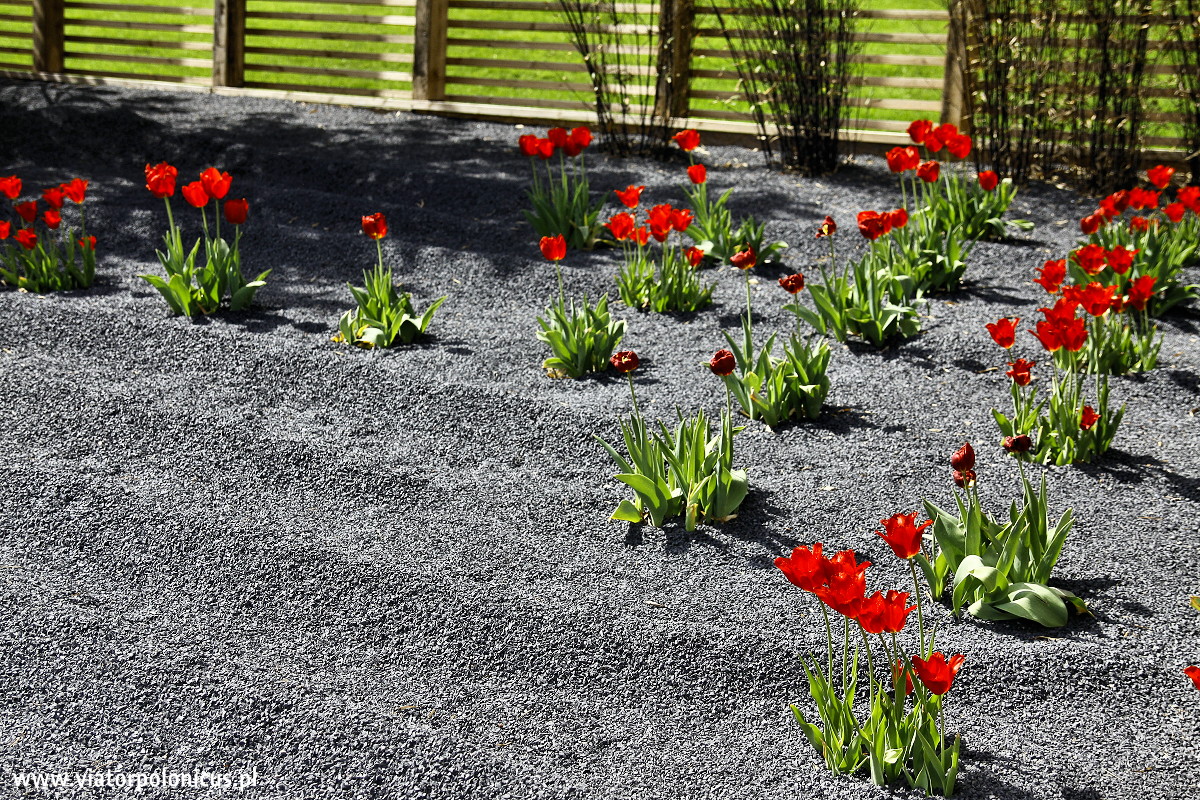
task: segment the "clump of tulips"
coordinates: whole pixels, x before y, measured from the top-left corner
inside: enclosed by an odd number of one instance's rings
[[[827,634],[826,653],[804,656],[806,676],[820,726],[797,704],[790,708],[808,740],[833,772],[850,775],[866,767],[876,786],[903,780],[929,794],[952,795],[958,775],[961,735],[951,743],[946,721],[946,698],[966,657],[960,654],[949,657],[934,648],[937,632],[922,601],[922,588],[915,560],[923,557],[923,532],[931,523],[916,524],[917,512],[897,514],[880,522],[884,529],[877,533],[900,559],[907,561],[912,581],[912,592],[891,589],[867,594],[867,562],[859,562],[853,549],[825,556],[821,543],[795,548],[789,557],[779,557],[774,562],[792,584],[816,597]],[[916,610],[916,632],[908,620]]]
[[[828,216],[817,228],[816,239],[828,239],[829,259],[818,262],[823,282],[808,286],[813,303],[812,308],[798,301],[784,307],[821,333],[834,336],[839,342],[844,342],[852,335],[859,336],[879,348],[896,338],[910,338],[920,330],[920,319],[915,305],[921,297],[911,275],[893,272],[889,261],[880,259],[881,249],[873,249],[857,261],[848,260],[842,270],[837,268],[835,239],[838,229],[836,222]],[[864,211],[858,215],[858,227],[863,236],[872,242],[908,224],[908,213],[902,208],[886,213]]]
[[[197,180],[181,187],[180,192],[187,204],[201,212],[202,234],[190,249],[185,250],[182,228],[176,225],[170,198],[175,195],[178,172],[175,166],[163,162],[145,167],[146,188],[155,196],[164,200],[168,219],[168,230],[164,237],[165,249],[156,253],[167,277],[145,274],[138,276],[155,287],[168,303],[175,314],[191,317],[198,313],[211,314],[224,302],[234,311],[243,309],[251,303],[257,290],[264,285],[271,270],[264,271],[251,281],[246,280],[241,270],[240,251],[241,226],[246,221],[249,207],[245,199],[226,199],[231,187],[232,176],[213,167],[205,169]],[[232,245],[221,237],[221,217],[235,229]],[[201,243],[204,247],[204,263],[198,264]],[[213,228],[210,228],[207,210],[211,203]]]
[[[1147,171],[1148,187],[1140,186],[1110,194],[1101,200],[1097,210],[1081,219],[1080,227],[1087,241],[1081,249],[1091,256],[1097,251],[1109,253],[1127,251],[1130,259],[1107,264],[1102,261],[1094,272],[1087,269],[1094,261],[1075,262],[1070,268],[1079,283],[1095,280],[1106,282],[1146,279],[1155,289],[1146,306],[1149,315],[1160,316],[1174,306],[1200,297],[1200,285],[1184,283],[1184,268],[1200,261],[1200,186],[1187,186],[1172,190],[1172,182],[1176,169],[1159,164]]]
[[[339,320],[335,342],[347,342],[366,349],[392,346],[397,343],[410,344],[428,329],[437,310],[447,298],[443,296],[434,301],[423,313],[418,314],[412,303],[411,293],[399,291],[393,281],[392,269],[383,265],[382,240],[388,232],[386,217],[381,212],[361,217],[362,232],[376,242],[378,262],[372,269],[363,271],[363,287],[348,286],[358,306],[344,313]]]
[[[769,244],[765,243],[765,225],[747,215],[735,229],[727,204],[733,192],[731,188],[712,201],[708,196],[708,169],[704,164],[696,162],[694,153],[700,145],[701,138],[699,132],[693,129],[685,129],[671,137],[681,150],[688,154],[690,165],[686,172],[688,179],[684,192],[694,213],[694,218],[686,233],[706,256],[724,263],[737,252],[752,249],[756,252],[760,263],[767,263],[776,260],[780,252],[788,246],[785,242],[777,241]]]
[[[632,185],[623,190],[616,190],[615,194],[626,210],[613,215],[604,226],[623,249],[623,264],[617,279],[620,298],[627,306],[659,312],[700,310],[710,305],[715,284],[702,282],[696,270],[704,259],[704,252],[696,247],[685,247],[680,239],[693,223],[694,214],[690,209],[676,208],[668,204],[660,204],[643,211],[640,196],[645,187]],[[657,248],[650,244],[651,240],[658,244]]]
[[[620,471],[615,478],[633,489],[636,498],[621,500],[611,518],[637,524],[645,522],[661,528],[667,519],[682,515],[687,530],[693,530],[701,522],[717,523],[731,520],[749,491],[746,471],[734,468],[733,436],[740,429],[733,426],[728,409],[722,416],[719,429],[715,434],[707,415],[701,410],[690,418],[677,411],[677,422],[672,430],[659,420],[656,429],[647,423],[639,409],[632,373],[640,367],[640,359],[634,351],[619,351],[610,358],[613,368],[627,377],[634,411],[627,420],[620,420],[620,426],[627,458],[600,437],[596,437]]]
[[[1029,332],[1049,355],[1052,364],[1050,389],[1040,398],[1038,388],[1033,385],[1036,362],[1021,358],[1008,362],[1013,413],[1010,417],[993,408],[993,414],[1004,437],[1030,437],[1034,444],[1020,457],[1043,463],[1062,465],[1091,460],[1108,450],[1126,409],[1109,410],[1109,375],[1098,372],[1094,374],[1094,399],[1090,403],[1085,395],[1085,347],[1089,338],[1087,322],[1077,314],[1082,308],[1081,302],[1071,297],[1061,297],[1053,306],[1039,309],[1044,316]],[[987,326],[994,341],[1006,351],[1015,345],[1018,318],[1003,318]]]
[[[43,190],[40,199],[20,201],[24,183],[17,175],[0,178],[0,194],[11,201],[15,217],[11,220],[0,220],[0,281],[11,287],[37,293],[90,287],[94,280],[96,261],[96,238],[87,234],[84,204],[88,182],[80,178]],[[78,209],[79,230],[62,224],[67,200]]]
[[[599,235],[598,217],[604,201],[592,201],[584,154],[593,138],[589,128],[578,127],[570,131],[560,127],[548,129],[546,137],[539,137],[529,134],[520,136],[518,142],[521,153],[529,159],[532,172],[532,184],[527,193],[533,208],[525,211],[526,218],[541,237],[562,235],[572,249],[592,249]]]
[[[924,505],[933,526],[936,554],[931,562],[923,553],[916,560],[926,574],[934,598],[942,597],[948,574],[953,572],[952,609],[957,615],[964,606],[973,617],[995,620],[1028,619],[1049,628],[1066,625],[1070,607],[1081,613],[1087,609],[1083,601],[1070,592],[1047,584],[1075,520],[1072,509],[1067,509],[1055,523],[1049,513],[1046,476],[1043,472],[1039,488],[1035,489],[1018,460],[1022,497],[1020,505],[1013,503],[1006,519],[993,517],[982,506],[977,486],[976,457],[973,447],[967,442],[950,457],[957,513],[944,509],[927,500]],[[1001,444],[1007,453],[1018,456],[1033,448],[1030,436],[1006,437]]]
[[[625,334],[626,322],[612,320],[608,307],[608,294],[603,295],[593,307],[586,296],[579,302],[565,299],[560,262],[567,256],[567,244],[564,236],[542,237],[539,244],[542,255],[555,265],[558,285],[558,297],[538,319],[540,329],[536,337],[551,348],[554,355],[543,362],[543,367],[551,377],[579,378],[589,373],[606,371],[610,364],[610,358]]]
[[[773,333],[756,352],[753,334],[750,281],[750,271],[757,263],[755,250],[749,248],[733,255],[730,261],[746,275],[746,311],[742,319],[742,335],[740,341],[728,332],[723,333],[729,348],[718,350],[709,363],[709,369],[726,384],[728,407],[736,399],[743,413],[751,419],[759,419],[771,427],[798,418],[816,419],[829,392],[830,382],[827,376],[830,353],[829,345],[823,340],[814,342],[793,334],[783,348],[783,359],[772,355],[777,335]],[[793,296],[804,288],[805,282],[803,273],[793,273],[779,279],[779,285]]]

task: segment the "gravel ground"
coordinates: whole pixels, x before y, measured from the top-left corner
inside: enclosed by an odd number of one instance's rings
[[[916,796],[829,774],[792,721],[786,704],[806,701],[800,654],[824,646],[816,609],[773,568],[772,558],[803,542],[856,548],[873,562],[871,588],[904,586],[905,574],[873,531],[877,520],[930,499],[949,503],[947,456],[967,439],[979,449],[982,492],[996,511],[1014,495],[1016,472],[1001,456],[989,408],[1008,404],[1001,355],[982,327],[1003,314],[1031,317],[1041,297],[1029,278],[1043,259],[1064,255],[1089,200],[1046,186],[1021,193],[1013,212],[1038,224],[1023,240],[978,245],[963,289],[929,304],[920,337],[884,351],[835,345],[827,416],[773,432],[754,422],[737,438],[737,461],[751,473],[752,494],[735,522],[696,531],[639,529],[606,520],[624,491],[592,433],[612,438],[629,397],[622,379],[548,380],[533,330],[555,282],[519,212],[528,175],[514,127],[271,101],[100,88],[0,84],[0,142],[7,166],[33,188],[81,176],[91,179],[90,228],[100,238],[101,274],[93,290],[46,297],[0,292],[0,462],[10,489],[0,497],[0,761],[9,772],[257,770],[257,785],[239,796],[270,798],[873,798]],[[945,619],[939,644],[968,658],[949,703],[949,724],[965,736],[961,798],[1177,800],[1200,797],[1200,698],[1180,670],[1200,660],[1200,617],[1186,603],[1200,589],[1200,314],[1188,308],[1164,321],[1163,359],[1152,374],[1114,379],[1114,397],[1129,407],[1113,450],[1098,464],[1050,470],[1054,511],[1073,505],[1079,518],[1055,577],[1092,607],[1062,630]],[[152,252],[166,225],[162,206],[143,189],[142,165],[166,159],[188,176],[213,163],[234,173],[234,194],[252,202],[243,248],[247,271],[274,270],[252,313],[179,320],[136,274],[159,269]],[[757,153],[722,146],[702,152],[715,188],[736,186],[733,210],[766,218],[770,235],[792,242],[785,268],[806,270],[821,250],[811,234],[826,213],[849,225],[858,209],[893,207],[895,186],[879,158],[860,158],[832,178],[811,180],[765,171]],[[649,415],[723,404],[719,383],[701,366],[737,323],[743,286],[732,270],[715,270],[716,308],[693,315],[651,315],[617,308],[646,367],[637,373],[639,397]],[[375,254],[357,219],[377,210],[390,218],[385,254],[419,302],[450,295],[425,342],[387,352],[360,352],[330,341],[349,291]],[[645,182],[650,202],[679,201],[682,166],[591,157],[596,190]],[[570,294],[612,291],[615,255],[600,251],[563,262]],[[771,267],[754,286],[758,331],[791,329]],[[0,797],[45,796],[14,787],[0,769]],[[54,792],[54,796],[128,796],[114,789]],[[226,796],[215,790],[142,795]]]

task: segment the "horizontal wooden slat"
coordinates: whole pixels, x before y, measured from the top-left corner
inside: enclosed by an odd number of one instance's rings
[[[95,61],[107,61],[127,63],[140,63],[152,65],[159,65],[180,66],[196,68],[211,68],[212,64],[211,59],[174,58],[156,56],[121,54],[94,52],[70,48],[65,51],[65,58]]]
[[[861,19],[914,21],[948,21],[948,14],[945,10],[907,9],[860,9],[855,16]],[[725,6],[705,5],[696,5],[695,10],[696,14],[715,15],[719,7],[721,15],[728,17],[748,16],[756,12],[749,9],[733,8]]]
[[[537,0],[449,0],[449,9],[468,9],[545,12],[556,14],[561,13],[559,6],[555,3],[537,2]],[[613,6],[605,6],[605,11],[614,7],[618,13],[657,14],[658,6],[653,4],[618,3]]]
[[[32,43],[32,36],[30,33],[20,32],[0,31],[0,38],[28,42]]]
[[[19,72],[32,71],[32,61],[23,64],[19,63],[0,62],[0,70],[11,70]]]
[[[356,5],[398,8],[414,8],[417,0],[336,0],[329,4],[338,5]],[[308,6],[316,4],[326,4],[329,0],[270,0],[270,4],[290,3]],[[252,11],[258,0],[248,0],[248,11]]]
[[[913,33],[884,33],[858,32],[851,37],[856,41],[867,43],[880,43],[945,47],[947,39],[946,34],[942,33],[935,34]],[[764,31],[751,29],[732,29],[728,32],[731,38],[740,39],[752,38],[756,39],[763,38]],[[695,30],[698,37],[717,39],[723,38],[723,31],[719,28],[699,28]]]
[[[448,93],[446,99],[453,102],[482,105],[509,106],[519,105],[539,108],[570,109],[588,108],[587,104],[581,101],[558,100],[539,98],[517,98],[459,95]]]
[[[77,2],[73,0],[67,0],[66,7],[68,11],[85,10],[96,10],[108,12],[116,12],[189,16],[212,16],[213,11],[212,7],[138,5],[121,3],[85,2]]]
[[[28,14],[17,15],[11,14],[0,14],[0,21],[4,21],[29,24],[31,23],[31,16]]]
[[[283,91],[296,92],[328,93],[333,92],[340,94],[370,97],[405,99],[411,99],[411,91],[358,88],[340,86],[336,87],[304,84],[279,83],[259,81],[246,81],[244,85],[249,88],[272,89]]]
[[[411,53],[365,52],[338,51],[328,50],[313,50],[297,48],[289,48],[246,46],[244,52],[248,55],[264,55],[276,57],[285,57],[289,56],[302,57],[353,60],[376,61],[382,63],[395,63],[410,64],[414,61]]]
[[[327,68],[307,67],[288,65],[268,64],[246,61],[245,70],[272,73],[309,75],[342,78],[356,78],[403,82],[411,82],[411,74],[406,72],[392,71],[373,71]]]
[[[404,15],[358,15],[315,13],[271,12],[255,12],[247,11],[246,19],[257,21],[265,20],[286,21],[329,22],[353,23],[367,25],[410,26],[415,25],[415,17]]]
[[[451,18],[448,25],[452,29],[477,30],[496,30],[569,33],[571,29],[568,24],[556,22],[541,22],[505,20],[480,20]],[[657,35],[657,25],[618,24],[620,25],[611,25],[589,26],[598,32],[611,33],[627,36],[638,36]]]
[[[448,75],[445,84],[500,87],[500,88],[557,91],[572,91],[590,94],[592,90],[590,84],[576,83],[570,83],[566,81],[497,79],[472,75],[466,76],[458,76]],[[654,87],[643,87],[634,85],[626,87],[631,94],[644,94],[653,92]]]
[[[938,90],[943,89],[943,81],[938,78],[912,78],[906,77],[862,75],[852,80],[852,85],[888,88],[908,88]],[[689,75],[696,78],[736,81],[740,80],[738,72],[731,70],[692,69]]]
[[[511,69],[517,71],[535,70],[574,73],[587,71],[583,63],[550,61],[524,61],[501,59],[471,58],[449,57],[446,61],[447,66],[476,67],[502,69]],[[639,72],[645,73],[644,69]]]
[[[246,36],[259,36],[273,38],[287,38],[326,41],[349,41],[397,44],[414,44],[414,35],[355,33],[332,31],[306,31],[274,30],[258,28],[246,28]]]
[[[129,72],[89,70],[85,72],[77,71],[69,68],[64,71],[68,74],[75,74],[86,77],[128,79],[142,80],[158,82],[189,84],[204,86],[211,85],[211,78],[207,77],[187,76],[174,76]]]
[[[0,54],[21,55],[32,57],[30,48],[0,47]]]
[[[129,47],[159,49],[172,49],[192,51],[212,51],[211,42],[184,41],[169,41],[107,37],[72,35],[68,40],[70,44],[84,43],[91,44],[116,45]]]
[[[212,25],[193,25],[139,22],[133,21],[121,21],[90,19],[67,18],[64,23],[69,27],[97,28],[110,29],[160,31],[186,33],[207,34],[211,35],[213,31]]]

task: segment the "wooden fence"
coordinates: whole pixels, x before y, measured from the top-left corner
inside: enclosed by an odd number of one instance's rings
[[[0,75],[83,82],[171,83],[178,88],[256,94],[539,124],[592,121],[589,79],[555,0],[211,0],[212,5],[163,5],[161,0],[0,0]],[[948,12],[929,0],[894,0],[892,8],[863,10],[860,30],[862,77],[851,98],[847,135],[861,146],[888,147],[907,140],[903,132],[911,119],[925,117],[957,122],[963,106],[961,35],[948,36]],[[674,111],[683,123],[713,133],[752,137],[756,131],[740,97],[736,73],[711,0],[659,0],[621,6],[662,23],[663,14],[678,37],[676,80],[684,84]],[[631,42],[645,32],[630,28]]]

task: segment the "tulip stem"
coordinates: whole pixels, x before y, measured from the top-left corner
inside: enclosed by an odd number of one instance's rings
[[[379,268],[381,273],[382,273],[384,269],[381,238],[376,238],[378,261]]]
[[[827,634],[827,641],[828,659],[827,666],[828,682],[832,684],[833,676],[832,668],[833,656],[833,651],[832,628],[828,609],[822,601],[821,605]]]
[[[745,270],[746,290],[746,312],[747,332],[748,340],[752,342],[752,322],[751,299],[751,291],[749,270]]]
[[[633,404],[634,413],[636,417],[641,418],[640,410],[638,404],[631,371],[626,373]]]
[[[860,630],[867,656],[869,673],[869,694],[872,706],[874,705],[876,676],[873,658],[868,636],[865,629],[860,625]]]
[[[915,562],[910,558],[908,561],[914,585],[914,591],[916,599],[918,618],[918,625],[920,641],[921,657],[926,658],[928,653],[925,649],[925,637],[923,617],[923,610],[921,596],[922,592],[919,584]]]

